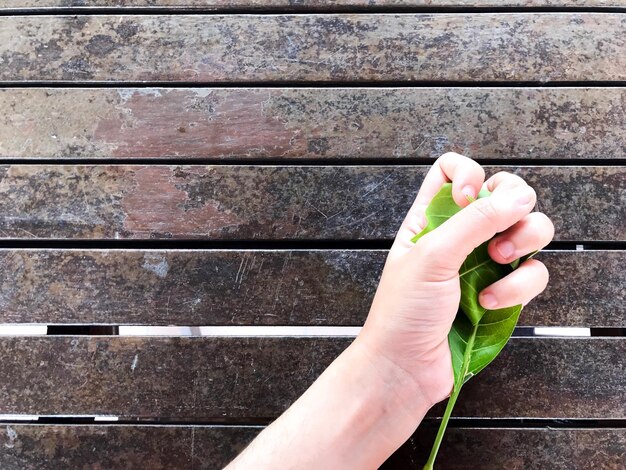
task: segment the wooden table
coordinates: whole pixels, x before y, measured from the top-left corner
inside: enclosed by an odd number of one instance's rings
[[[352,340],[341,336],[125,336],[125,326],[205,326],[284,326],[355,327],[364,322],[390,243],[430,163],[446,150],[462,153],[483,162],[489,174],[503,168],[525,177],[538,191],[539,208],[556,222],[556,240],[539,256],[551,270],[551,286],[521,315],[520,328],[498,360],[464,388],[438,459],[439,469],[626,468],[626,297],[626,0],[334,0],[3,0],[0,13],[0,324],[50,325],[43,336],[0,335],[0,469],[43,468],[221,468],[304,390]],[[426,459],[442,408],[438,406],[384,468],[416,468]],[[536,326],[590,328],[588,337],[531,336]],[[31,422],[7,415],[36,415]]]

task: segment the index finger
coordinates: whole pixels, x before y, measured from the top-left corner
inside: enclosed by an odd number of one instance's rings
[[[452,182],[452,193],[454,201],[461,207],[465,207],[469,204],[468,197],[475,198],[480,190],[485,178],[485,173],[483,169],[478,163],[471,159],[457,153],[449,152],[438,158],[425,177],[417,196],[414,204],[423,205],[427,206],[440,189],[444,183]]]

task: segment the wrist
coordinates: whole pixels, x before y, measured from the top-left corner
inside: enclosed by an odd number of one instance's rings
[[[353,344],[379,373],[382,379],[393,386],[394,390],[402,397],[409,397],[410,404],[417,404],[417,397],[420,397],[419,403],[428,409],[448,397],[451,393],[454,382],[451,357],[447,339],[427,353],[423,354],[417,354],[413,351],[406,351],[400,358],[388,352],[376,335],[372,335],[364,328]],[[417,414],[422,413],[419,408]]]
[[[430,407],[430,400],[424,396],[418,382],[409,374],[380,354],[359,336],[324,372],[306,392],[277,420],[265,430],[243,454],[232,468],[244,468],[251,465],[257,468],[274,468],[278,466],[293,468],[377,468],[412,435]],[[306,422],[306,432],[302,432],[302,424]],[[284,444],[286,438],[290,445]]]
[[[423,418],[426,413],[437,401],[433,401],[432,395],[422,381],[418,379],[412,371],[407,370],[377,349],[367,338],[359,335],[349,348],[354,355],[358,357],[360,367],[365,369],[371,383],[381,391],[377,396],[382,401],[381,405],[393,415],[407,420],[407,424],[415,428]]]

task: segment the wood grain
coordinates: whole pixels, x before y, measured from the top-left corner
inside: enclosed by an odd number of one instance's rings
[[[0,467],[4,470],[44,469],[57,470],[92,469],[143,469],[158,470],[221,469],[245,447],[262,428],[254,426],[169,426],[147,425],[48,425],[2,424],[0,428]]]
[[[80,337],[0,337],[0,356],[11,359],[0,362],[0,414],[46,414],[112,415],[126,417],[159,417],[196,420],[274,418],[286,409],[350,342],[351,338],[295,337],[286,338],[254,337],[209,338],[193,337],[180,338]],[[624,368],[625,338],[514,338],[495,361],[477,377],[466,384],[455,410],[455,416],[478,417],[605,418],[626,419]],[[437,415],[442,409],[437,407],[432,414]]]
[[[626,88],[610,88],[276,88],[216,88],[22,89],[16,88],[0,89],[0,109],[11,109],[0,121],[0,157],[13,159],[32,158],[84,159],[115,158],[194,158],[225,160],[233,158],[314,159],[378,159],[435,158],[447,151],[455,151],[473,158],[512,159],[597,159],[626,158]]]
[[[369,310],[386,256],[385,250],[254,250],[250,251],[184,250],[66,250],[0,249],[0,323],[181,325],[192,326],[215,325],[362,325]],[[528,326],[623,327],[626,314],[622,300],[626,297],[623,267],[626,262],[626,251],[552,251],[536,255],[549,267],[551,278],[547,290],[525,308],[519,324]]]
[[[372,8],[381,7],[508,7],[592,7],[597,8],[626,6],[624,0],[473,0],[301,0],[297,1],[289,0],[3,0],[0,10],[4,8],[31,8],[74,7],[78,9],[94,7],[127,7],[187,9],[206,9],[210,10],[235,9],[277,9],[284,10],[317,9],[330,10],[354,7]]]
[[[0,465],[5,470],[41,469],[116,468],[182,469],[221,469],[245,447],[263,427],[249,426],[66,425],[7,424],[0,426]],[[621,470],[626,456],[626,429],[526,429],[494,428],[449,428],[438,457],[440,468],[471,470],[480,462],[480,468],[486,470],[499,470],[503,468],[518,470],[549,468],[559,470],[598,468],[610,470]],[[425,460],[434,437],[434,427],[428,423],[420,427],[413,437],[388,460],[382,469],[414,469]]]
[[[457,81],[578,81],[617,81],[626,79],[626,16],[597,13],[541,13],[537,14],[475,14],[465,15],[393,14],[371,15],[261,15],[255,16],[227,15],[83,16],[0,16],[0,82],[56,81],[91,82],[149,81],[156,82],[241,82],[278,81],[282,82]]]
[[[216,166],[115,166],[12,165],[0,167],[0,238],[142,239],[169,238],[228,240],[297,239],[392,239],[414,198],[427,166]],[[626,240],[626,167],[506,167],[524,177],[538,192],[538,209],[549,215],[556,225],[556,240]],[[503,168],[486,166],[486,172],[491,173]]]
[[[610,470],[622,470],[626,461],[626,429],[579,429],[537,428],[522,429],[502,428],[462,428],[449,428],[446,432],[437,460],[437,467],[448,470],[473,470],[477,468],[489,470],[500,470],[505,468],[512,470],[538,470],[542,469],[581,470],[592,468],[600,468]],[[436,432],[436,427],[430,423],[424,423],[411,439],[398,450],[380,469],[383,470],[420,468],[427,460]]]

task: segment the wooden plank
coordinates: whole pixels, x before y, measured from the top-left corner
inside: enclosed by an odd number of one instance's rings
[[[0,167],[0,237],[5,238],[142,239],[169,238],[238,240],[285,239],[392,239],[414,198],[427,166],[159,166],[10,165]],[[538,208],[549,215],[556,225],[556,240],[626,240],[626,167],[505,167],[525,178],[538,191]],[[485,167],[490,174],[504,167]]]
[[[0,323],[40,323],[150,325],[334,325],[351,326],[363,324],[375,292],[386,255],[384,250],[255,250],[249,251],[177,250],[60,250],[0,249]],[[626,251],[551,251],[536,255],[549,267],[551,278],[547,290],[524,309],[519,326],[623,327],[626,314],[622,299],[626,298],[626,287],[623,276]]]
[[[475,158],[540,159],[589,159],[626,158],[626,88],[264,88],[211,88],[27,89],[0,89],[0,109],[11,109],[0,123],[0,158],[35,158],[84,159],[150,157],[221,159],[239,158],[380,159],[435,158],[447,151],[454,151]]]
[[[0,10],[4,8],[51,8],[55,7],[85,9],[96,7],[128,7],[155,8],[219,10],[228,9],[277,9],[284,10],[316,9],[331,10],[354,7],[399,7],[403,8],[418,7],[496,7],[500,8],[513,7],[553,7],[568,8],[585,7],[602,8],[626,6],[624,0],[470,0],[300,0],[296,2],[292,0],[3,0]]]
[[[0,323],[67,323],[167,325],[361,325],[369,309],[386,256],[386,251],[283,251],[269,250],[239,251],[181,250],[1,250],[0,255],[0,306]]]
[[[228,338],[176,337],[49,337],[7,337],[0,339],[0,356],[11,359],[0,362],[0,414],[44,414],[115,415],[125,417],[160,417],[195,420],[272,418],[284,411],[350,342],[351,338],[297,337],[232,337]],[[626,419],[624,368],[625,338],[514,338],[499,357],[475,379],[467,383],[455,410],[455,416],[478,417],[516,417]],[[442,412],[439,406],[432,415]]]
[[[470,428],[449,428],[446,432],[437,460],[437,467],[448,470],[473,470],[477,468],[488,470],[515,469],[538,469],[547,468],[564,470],[598,468],[610,470],[622,470],[626,462],[626,429],[621,428],[595,429],[580,429],[538,428],[521,429],[507,428]],[[435,427],[428,423],[421,426],[411,439],[405,443],[380,469],[389,470],[401,468],[421,468],[430,452],[436,431]]]
[[[201,15],[8,16],[0,18],[0,56],[3,60],[0,82],[57,81],[93,82],[99,81],[236,82],[278,81],[282,82],[455,81],[605,81],[626,80],[626,16],[598,13],[542,13],[538,14],[473,14],[465,15],[393,14],[371,15]]]
[[[115,468],[121,460],[126,468],[175,469],[221,469],[241,451],[263,428],[255,426],[234,426],[60,425],[7,424],[0,427],[0,465],[4,470],[78,468]],[[548,468],[562,470],[597,468],[618,470],[622,468],[626,454],[626,430],[618,428],[598,429],[555,429],[551,428],[523,429],[501,428],[449,428],[437,459],[441,468],[471,470],[480,462],[480,469],[490,470],[532,468]],[[383,465],[381,469],[416,468],[418,463],[424,463],[436,431],[432,425],[423,424],[409,442],[403,446]]]
[[[47,469],[142,468],[156,470],[221,469],[241,451],[262,428],[254,426],[169,426],[147,425],[48,425],[6,424],[0,426],[0,467],[4,470]]]

